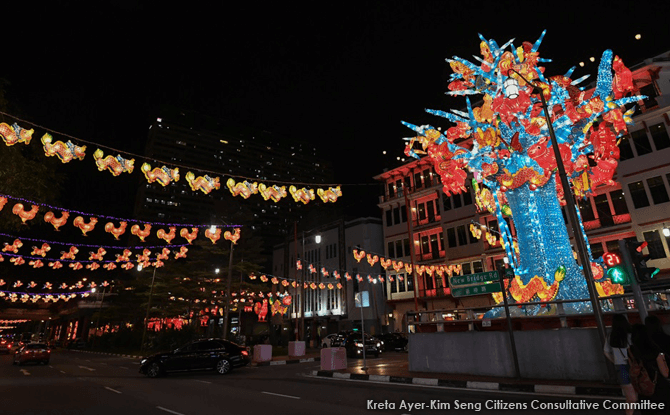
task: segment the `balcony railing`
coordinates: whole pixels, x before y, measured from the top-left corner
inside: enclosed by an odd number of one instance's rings
[[[631,222],[631,218],[629,213],[625,213],[627,214],[615,215],[610,218],[609,217],[600,219],[600,218],[589,221],[583,223],[585,230],[589,230],[618,225],[626,223]]]

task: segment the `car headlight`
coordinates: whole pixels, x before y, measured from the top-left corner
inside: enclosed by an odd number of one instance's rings
[[[360,342],[356,342],[354,343],[356,347],[362,348],[363,346],[364,345]]]
[[[145,358],[141,360],[140,364],[143,365],[149,360]]]
[[[379,343],[378,341],[377,346],[378,347],[382,346],[380,345],[384,343]]]

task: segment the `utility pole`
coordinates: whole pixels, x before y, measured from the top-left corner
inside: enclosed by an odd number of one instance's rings
[[[230,247],[230,252],[228,272],[227,279],[227,286],[225,298],[225,311],[224,315],[223,336],[224,340],[228,337],[229,321],[230,303],[231,299],[232,277],[233,260],[234,244],[231,240]]]

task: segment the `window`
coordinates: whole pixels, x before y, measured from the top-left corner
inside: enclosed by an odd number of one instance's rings
[[[489,232],[494,233],[497,237],[499,234],[498,221],[496,220],[489,220],[488,224]]]
[[[465,263],[463,264],[462,265],[462,275],[467,275],[472,274],[471,265],[470,263]]]
[[[479,273],[483,272],[483,266],[481,261],[474,261],[472,264],[474,273]]]
[[[427,213],[427,216],[430,222],[434,222],[435,220],[435,214],[434,203],[431,199],[431,201],[427,202],[426,209]]]
[[[386,226],[388,227],[392,226],[392,212],[390,209],[386,211]]]
[[[607,197],[607,194],[602,194],[595,197],[594,200],[598,214],[601,226],[612,226],[614,223],[609,204]]]
[[[395,194],[395,191],[393,183],[388,183],[388,194],[389,198],[394,198]]]
[[[396,293],[397,291],[397,276],[395,276],[393,281],[390,281],[391,293]]]
[[[467,190],[463,193],[463,204],[467,206],[468,205],[472,204],[472,193],[471,186],[467,181],[465,186]]]
[[[414,290],[413,283],[413,274],[411,274],[406,276],[407,282],[407,291],[412,291]]]
[[[427,236],[422,236],[421,239],[421,248],[422,254],[428,254],[430,253],[429,240]]]
[[[430,244],[431,252],[433,253],[434,257],[438,255],[439,254],[438,235],[434,234],[430,236]]]
[[[638,156],[644,155],[652,152],[651,146],[647,135],[645,129],[635,131],[630,134],[632,140],[635,146]]]
[[[387,255],[391,258],[393,258],[397,257],[395,255],[394,242],[388,242],[387,247]]]
[[[396,257],[402,257],[403,255],[403,248],[400,240],[396,240],[398,241],[395,241],[395,247]],[[404,254],[407,255],[407,253]]]
[[[409,238],[408,238],[403,239],[404,256],[409,256],[411,255]]]
[[[619,145],[620,155],[620,161],[631,159],[634,157],[629,138],[629,136],[625,135],[627,136],[623,136],[621,141]]]
[[[591,203],[591,201],[589,197],[583,199],[579,199],[578,204],[580,212],[582,217],[582,221],[587,222],[595,220],[595,217]]]
[[[452,209],[451,201],[451,197],[446,195],[447,194],[443,193],[442,196],[444,211],[447,211]]]
[[[418,189],[422,188],[422,186],[421,173],[415,173],[414,176],[415,188]]]
[[[453,202],[453,206],[456,210],[456,208],[460,208],[462,206],[461,195],[459,194],[454,194],[452,198]]]
[[[431,290],[436,287],[434,287],[433,277],[428,275],[426,275],[424,276],[425,280],[425,289],[427,290]]]
[[[647,179],[647,182],[654,204],[659,204],[667,202],[670,200],[667,193],[664,182],[661,176],[651,178]]]
[[[597,243],[590,244],[591,252],[594,259],[601,257],[604,252],[603,248],[602,243],[599,242]]]
[[[653,125],[649,127],[650,132],[656,148],[656,150],[661,150],[670,147],[670,139],[667,133],[664,123],[658,123],[660,124]]]
[[[615,215],[620,215],[624,214],[629,213],[629,211],[623,194],[623,190],[619,189],[614,191],[610,193],[610,197],[612,202],[612,206],[614,210]]]
[[[447,231],[447,236],[449,248],[452,248],[457,246],[455,228],[449,228]]]
[[[405,279],[405,274],[399,274],[397,279],[398,281],[398,288],[399,292],[403,292],[406,291],[405,286],[406,286]]]
[[[418,212],[419,220],[425,220],[426,218],[426,208],[424,203],[422,203],[418,205]]]
[[[645,207],[650,206],[650,205],[642,180],[637,182],[631,183],[628,185],[635,208],[637,209]]]
[[[665,250],[662,243],[660,235],[658,231],[654,230],[643,233],[644,240],[648,243],[647,247],[649,251],[650,259],[657,259],[666,257]]]
[[[655,99],[658,95],[656,88],[653,81],[652,82],[643,87],[639,89],[639,95],[646,95],[648,98],[642,101],[641,101],[644,106],[647,110],[652,108],[658,105],[656,99]]]
[[[620,255],[619,245],[618,240],[611,240],[606,242],[606,252],[608,252],[615,253]]]
[[[457,227],[458,241],[459,246],[466,245],[468,242],[466,230],[465,225],[462,225]]]
[[[432,186],[431,180],[430,169],[427,169],[422,172],[422,178],[426,188]]]
[[[403,206],[400,208],[401,214],[401,219],[402,223],[406,223],[407,221],[407,210],[405,206]]]
[[[399,224],[400,222],[400,209],[397,207],[393,209],[393,212],[394,224]]]

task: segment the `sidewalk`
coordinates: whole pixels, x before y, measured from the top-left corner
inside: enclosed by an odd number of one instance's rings
[[[253,362],[252,360],[251,366],[266,366],[288,364],[292,364],[310,362],[320,362],[320,353],[321,349],[313,348],[307,348],[305,351],[305,355],[301,356],[291,356],[285,355],[277,356],[273,356],[271,361],[259,362]]]
[[[453,374],[425,372],[411,372],[408,367],[408,361],[400,361],[395,364],[387,364],[383,359],[369,360],[367,371],[361,369],[363,361],[353,361],[349,359],[347,369],[332,371],[312,371],[310,375],[338,379],[396,383],[483,390],[511,391],[549,395],[573,395],[615,398],[623,398],[620,387],[615,384],[607,384],[603,382],[535,379],[521,379],[459,374]]]

